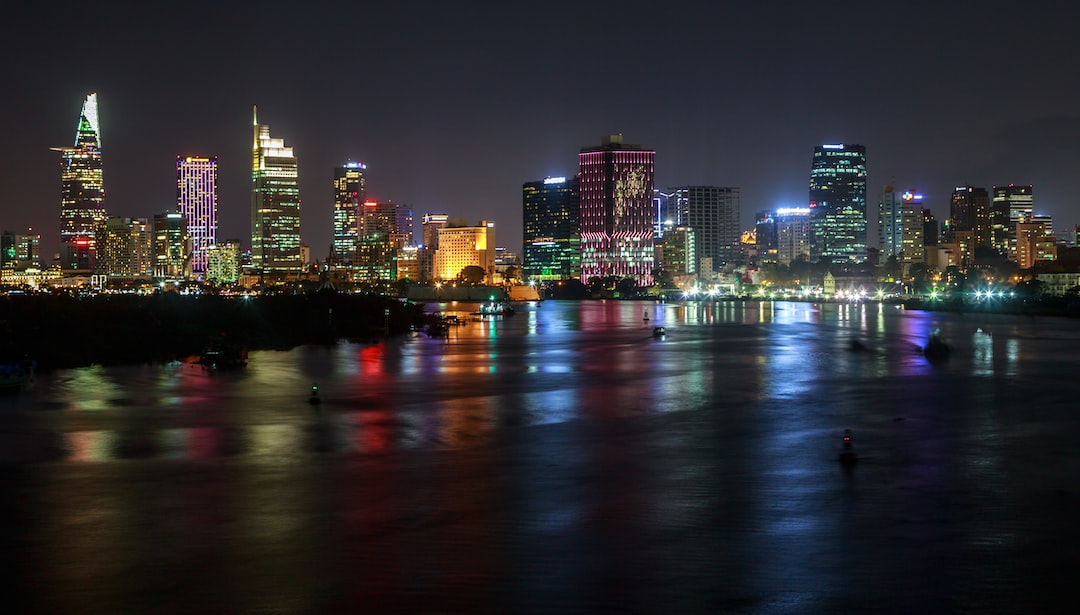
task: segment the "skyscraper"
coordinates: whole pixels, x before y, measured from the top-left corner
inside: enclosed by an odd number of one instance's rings
[[[269,126],[259,124],[253,107],[252,212],[252,266],[260,272],[297,272],[302,266],[300,231],[300,205],[297,160],[291,147],[287,147],[281,138],[271,138]]]
[[[991,221],[994,247],[1002,254],[1013,260],[1018,260],[1016,227],[1017,223],[1030,219],[1033,213],[1033,185],[1020,185],[1010,184],[1006,186],[993,186],[993,193],[992,214]]]
[[[179,279],[189,276],[191,271],[190,262],[191,244],[187,226],[187,218],[179,212],[166,212],[155,215],[153,223],[153,275],[160,278]]]
[[[103,174],[101,150],[101,140],[96,93],[90,93],[85,99],[79,119],[74,147],[52,148],[61,154],[60,262],[63,269],[91,270],[95,265],[96,246],[95,233],[97,224],[105,220]]]
[[[865,147],[857,144],[826,144],[815,147],[810,175],[809,202],[811,212],[811,261],[826,260],[832,262],[863,262],[867,253],[866,180],[867,172]]]
[[[667,189],[661,193],[665,228],[674,220],[679,225],[691,227],[694,231],[696,247],[695,261],[702,258],[709,258],[715,267],[741,260],[740,187],[700,186],[683,186]]]
[[[98,224],[96,234],[98,253],[96,268],[98,273],[112,277],[132,277],[139,276],[150,277],[152,270],[151,245],[151,235],[148,221],[144,218],[110,217]]]
[[[634,278],[639,286],[652,285],[654,222],[653,196],[654,184],[654,151],[642,149],[640,145],[623,145],[621,134],[603,137],[601,146],[584,148],[579,152],[580,188],[581,262],[582,280],[586,282],[594,277]]]
[[[955,188],[951,198],[949,218],[946,223],[945,242],[956,245],[960,264],[966,267],[974,261],[976,248],[989,248],[991,244],[990,209],[990,200],[987,191],[983,188],[964,185]]]
[[[208,249],[216,243],[217,223],[217,171],[218,161],[216,156],[208,157],[177,156],[177,210],[185,217],[191,244],[191,270],[193,275],[199,278],[205,278],[208,263],[207,259]]]
[[[357,243],[359,229],[361,204],[364,203],[366,190],[365,181],[366,166],[358,162],[348,161],[342,166],[334,169],[334,211],[333,265],[351,266],[356,259]]]
[[[580,275],[581,260],[580,255],[581,236],[580,227],[580,205],[579,178],[551,177],[545,179],[525,183],[522,190],[524,245],[524,255],[523,270],[528,277],[539,281],[568,279]]]

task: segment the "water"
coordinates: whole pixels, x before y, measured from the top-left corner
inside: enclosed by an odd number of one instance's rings
[[[11,601],[26,612],[741,612],[1040,612],[1073,597],[1074,555],[1080,547],[1080,433],[1076,409],[1079,322],[1067,319],[927,313],[871,304],[547,302],[506,318],[468,319],[475,304],[443,304],[464,318],[446,340],[419,335],[383,343],[256,352],[242,372],[210,372],[191,364],[77,369],[39,375],[29,389],[0,398],[0,472],[6,498],[4,560],[19,583]],[[947,361],[930,364],[918,349],[936,329],[954,349]],[[852,428],[860,461],[850,469],[838,463],[840,432]],[[313,382],[319,386],[320,405],[307,403]],[[851,351],[853,337],[867,349]]]

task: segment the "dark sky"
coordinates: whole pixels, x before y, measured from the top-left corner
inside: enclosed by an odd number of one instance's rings
[[[883,183],[921,190],[940,219],[947,215],[949,194],[956,185],[1034,184],[1035,212],[1052,214],[1059,231],[1080,223],[1080,89],[1075,9],[1044,1],[923,2],[588,2],[188,2],[178,3],[42,3],[0,9],[0,46],[6,146],[1,151],[0,227],[20,231],[31,225],[42,234],[43,253],[56,251],[59,209],[59,155],[48,148],[72,144],[82,98],[93,90],[99,97],[108,210],[111,215],[149,217],[175,206],[175,155],[219,155],[219,238],[250,238],[249,207],[251,107],[258,104],[260,121],[294,148],[299,160],[303,238],[316,258],[327,255],[331,238],[332,168],[350,158],[367,163],[369,196],[409,204],[418,218],[428,211],[497,222],[497,244],[521,249],[521,183],[576,172],[578,150],[614,133],[656,151],[656,185],[707,184],[741,186],[744,227],[760,209],[806,204],[811,150],[820,143],[860,143],[867,146],[871,224]]]

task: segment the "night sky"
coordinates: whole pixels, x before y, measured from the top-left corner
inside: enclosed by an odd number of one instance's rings
[[[108,214],[145,218],[175,207],[175,155],[219,155],[219,239],[237,237],[249,245],[251,110],[294,150],[299,159],[303,239],[317,259],[327,256],[331,239],[332,169],[350,159],[366,162],[369,197],[409,204],[417,219],[428,211],[497,222],[497,244],[521,250],[521,183],[576,172],[578,151],[612,133],[656,151],[656,186],[699,184],[740,186],[744,228],[758,210],[806,204],[811,151],[820,143],[859,143],[867,146],[869,218],[873,226],[883,183],[920,190],[940,220],[947,215],[949,194],[958,185],[1034,184],[1034,212],[1052,214],[1058,231],[1080,224],[1080,82],[1077,77],[1076,11],[1056,2],[635,2],[581,2],[309,2],[45,3],[0,9],[4,133],[0,227],[19,232],[34,226],[47,258],[56,250],[59,222],[59,155],[48,148],[72,145],[83,96],[98,92]]]

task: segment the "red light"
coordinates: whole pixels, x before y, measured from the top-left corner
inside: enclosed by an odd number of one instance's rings
[[[365,201],[363,205],[368,208],[373,208],[377,207],[378,203],[375,201]]]

